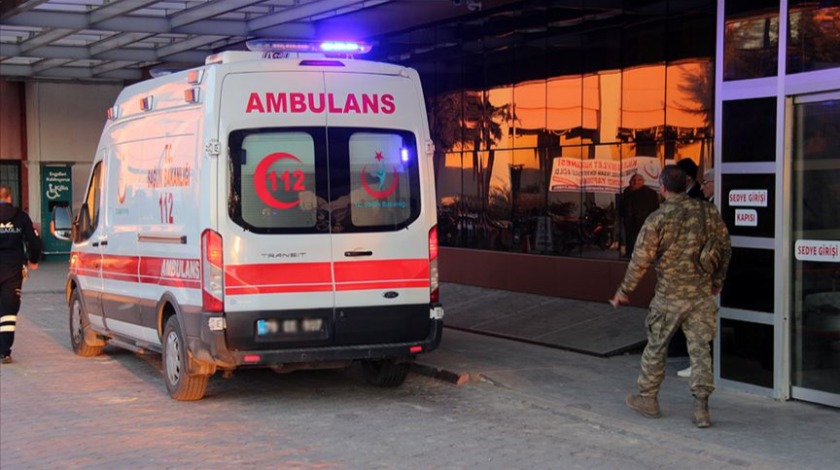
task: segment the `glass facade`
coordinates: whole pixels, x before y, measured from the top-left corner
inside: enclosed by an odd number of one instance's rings
[[[792,303],[792,385],[840,395],[840,142],[837,138],[840,133],[840,94],[835,94],[835,98],[796,105],[792,180],[793,186],[793,255],[791,273],[793,290]]]
[[[724,45],[723,54],[723,77],[725,81],[748,79],[776,76],[778,72],[779,22],[780,2],[776,0],[727,0],[725,4]]]
[[[634,174],[641,174],[647,187],[657,190],[660,167],[683,158],[692,158],[702,170],[712,165],[715,1],[686,4],[679,2],[615,2],[618,6],[606,16],[587,1],[575,5],[555,6],[555,2],[533,1],[459,20],[384,38],[374,50],[375,59],[416,67],[423,79],[435,147],[440,243],[446,246],[564,256],[617,259],[627,250],[622,195]]]
[[[721,137],[721,155],[723,163],[744,162],[770,162],[775,160],[776,138],[776,97],[727,101],[723,103],[721,121],[723,130]]]
[[[734,246],[725,286],[720,295],[720,305],[724,307],[766,313],[772,315],[774,311],[774,296],[767,294],[773,292],[775,283],[774,256],[775,254],[773,250],[745,248]]]
[[[720,361],[720,374],[721,378],[769,388],[773,386],[774,362],[774,349],[773,326],[769,325],[721,318],[719,331],[721,356]]]
[[[787,73],[789,74],[840,67],[840,1],[788,0],[788,14],[789,34],[787,52]]]
[[[793,397],[840,407],[840,305],[838,299],[840,264],[840,191],[837,137],[840,94],[840,5],[837,1],[790,0],[729,0],[721,2],[724,15],[722,48],[718,50],[723,78],[716,83],[721,114],[716,126],[720,141],[719,157],[725,171],[721,176],[721,211],[733,237],[733,256],[725,287],[720,298],[720,378],[765,388],[776,398]],[[770,79],[746,83],[742,80]]]

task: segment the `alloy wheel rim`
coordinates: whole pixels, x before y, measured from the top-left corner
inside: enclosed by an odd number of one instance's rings
[[[180,343],[177,335],[175,332],[171,332],[167,338],[166,351],[166,372],[171,384],[177,384],[180,377],[180,371],[181,367],[180,360]]]
[[[82,334],[81,313],[81,309],[80,304],[77,300],[73,305],[72,314],[72,332],[73,340],[76,345],[82,345]]]

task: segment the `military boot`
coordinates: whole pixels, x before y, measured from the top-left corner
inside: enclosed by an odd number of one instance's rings
[[[625,402],[628,407],[648,418],[658,418],[662,417],[657,397],[648,397],[639,395],[629,394],[626,399]]]
[[[708,398],[695,398],[695,404],[694,417],[693,421],[695,425],[699,428],[708,428],[711,424],[709,411],[708,404]]]

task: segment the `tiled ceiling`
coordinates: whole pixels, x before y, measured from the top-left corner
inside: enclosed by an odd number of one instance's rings
[[[0,4],[0,74],[8,79],[60,79],[114,81],[133,81],[146,78],[150,68],[184,68],[203,64],[206,56],[223,50],[243,48],[245,40],[253,38],[277,38],[286,40],[351,39],[361,40],[422,25],[478,13],[519,0],[156,0],[3,0]]]

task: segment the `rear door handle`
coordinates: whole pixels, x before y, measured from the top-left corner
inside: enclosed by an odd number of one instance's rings
[[[372,251],[347,251],[344,253],[345,257],[354,257],[367,256],[371,256],[373,255]]]

